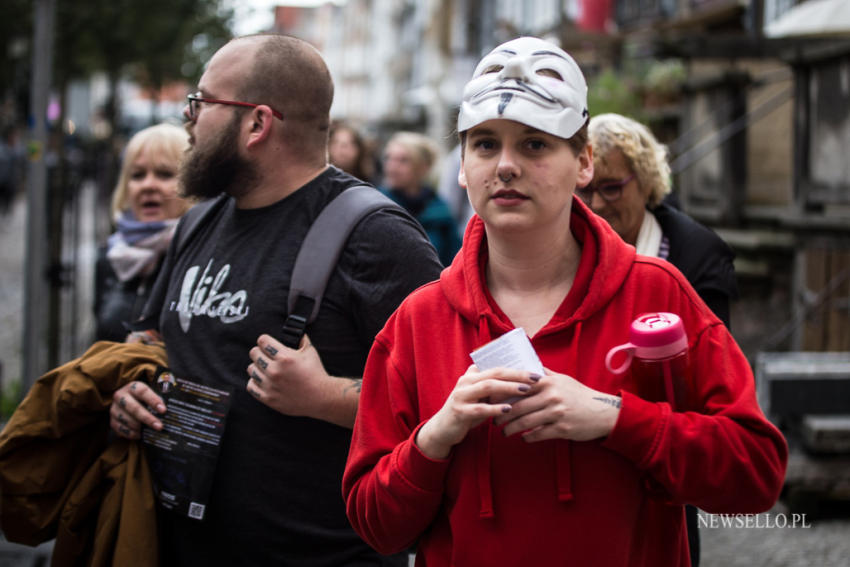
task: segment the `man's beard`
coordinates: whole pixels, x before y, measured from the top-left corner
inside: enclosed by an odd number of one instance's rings
[[[223,192],[235,197],[246,194],[258,184],[260,177],[254,164],[238,154],[238,136],[240,115],[236,113],[223,132],[210,143],[203,147],[196,143],[188,152],[180,167],[179,179],[182,196],[203,199],[215,197]]]

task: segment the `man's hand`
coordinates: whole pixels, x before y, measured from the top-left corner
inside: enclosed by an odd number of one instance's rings
[[[246,386],[249,393],[262,403],[285,415],[313,417],[346,427],[352,427],[359,399],[361,380],[357,378],[342,378],[330,376],[325,369],[316,350],[306,334],[297,350],[289,348],[265,333],[258,338],[257,345],[251,349],[249,355],[252,362],[247,369],[249,380]]]
[[[125,337],[125,343],[141,343],[149,345],[164,341],[161,335],[158,331],[151,329],[131,332]]]
[[[110,426],[119,436],[129,439],[139,439],[141,435],[141,426],[144,424],[157,430],[162,430],[162,422],[147,409],[149,407],[161,415],[167,411],[162,399],[145,383],[138,381],[132,381],[114,392],[113,399],[110,409]]]
[[[505,424],[504,433],[510,435],[522,432],[523,438],[529,442],[560,438],[581,441],[587,441],[607,436],[613,429],[619,415],[621,401],[619,397],[593,390],[569,376],[552,372],[547,369],[546,374],[533,388],[525,398],[515,403],[510,414],[498,417],[494,422],[498,425]]]
[[[472,364],[458,380],[455,387],[440,410],[424,424],[417,435],[416,444],[426,456],[436,459],[447,458],[453,446],[459,443],[465,438],[469,431],[490,417],[508,415],[512,414],[512,402],[519,396],[524,396],[530,392],[537,376],[533,377],[529,372],[504,368],[495,368],[482,372]]]

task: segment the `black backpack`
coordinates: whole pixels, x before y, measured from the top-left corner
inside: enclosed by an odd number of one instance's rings
[[[288,299],[288,316],[283,326],[281,342],[290,348],[297,349],[308,325],[316,318],[328,280],[353,229],[366,215],[379,209],[403,209],[393,201],[372,187],[361,185],[347,188],[325,206],[310,228],[298,252],[291,277]],[[181,253],[190,239],[228,200],[228,196],[223,194],[217,197],[200,203],[192,207],[183,217],[181,229],[176,238],[175,257]],[[141,330],[151,317],[147,317],[140,322],[133,324],[133,328]],[[167,282],[158,282],[156,286],[167,285]]]

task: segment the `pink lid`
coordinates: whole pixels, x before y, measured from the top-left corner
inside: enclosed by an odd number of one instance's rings
[[[656,359],[671,356],[687,348],[687,337],[680,317],[676,314],[664,312],[645,313],[633,321],[630,328],[630,342],[635,348],[635,355],[639,357]]]
[[[612,348],[606,353],[605,364],[607,369],[616,374],[620,374],[626,371],[635,356],[641,359],[657,361],[669,358],[687,350],[687,337],[680,317],[672,313],[662,312],[645,313],[633,321],[630,327],[630,341]],[[614,358],[620,353],[625,353],[625,360],[618,366],[614,367]]]

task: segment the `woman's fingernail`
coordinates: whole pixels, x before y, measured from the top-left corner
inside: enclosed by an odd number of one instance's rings
[[[518,390],[521,392],[526,392],[530,390],[530,386],[525,384],[522,384],[518,386]]]
[[[538,382],[541,378],[542,376],[538,374],[534,373],[533,373],[531,374],[530,375],[530,379],[535,382]]]
[[[156,408],[157,412],[161,414],[166,412],[166,407],[165,405],[160,403],[161,404],[157,404]]]
[[[512,407],[509,405],[503,405],[501,409],[502,413],[507,413],[511,411]]]

